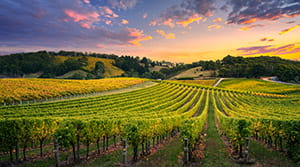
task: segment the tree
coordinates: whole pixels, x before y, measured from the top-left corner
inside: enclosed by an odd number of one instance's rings
[[[95,64],[94,74],[96,75],[96,78],[104,78],[105,66],[103,62],[97,61]]]

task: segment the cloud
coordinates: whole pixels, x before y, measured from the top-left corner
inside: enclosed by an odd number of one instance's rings
[[[271,42],[275,41],[275,40],[271,38],[266,37],[259,40],[262,42]]]
[[[290,54],[299,53],[300,51],[300,46],[297,46],[297,44],[290,44],[286,45],[277,47],[273,45],[259,46],[249,47],[239,48],[236,50],[242,52],[242,55],[246,56],[247,55],[267,54],[272,55],[281,55]]]
[[[96,47],[99,48],[105,48],[106,46],[102,44],[97,44]]]
[[[200,20],[200,17],[210,17],[215,9],[214,4],[215,0],[182,0],[182,1],[179,5],[175,5],[171,6],[165,10],[161,13],[159,18],[155,20],[151,21],[156,23],[157,24],[150,24],[153,25],[167,25],[171,27],[173,27],[178,23],[180,23],[176,25],[180,25],[180,26],[192,23],[192,22]],[[184,24],[179,24],[181,23],[186,23]],[[191,20],[194,19],[196,20]]]
[[[175,39],[175,34],[171,33],[168,34],[166,33],[162,30],[156,30],[156,32],[166,39]]]
[[[13,3],[6,1],[1,2],[0,9],[0,22],[5,23],[6,24],[0,24],[0,45],[10,47],[22,46],[24,48],[76,48],[87,48],[96,47],[96,44],[105,44],[105,46],[113,45],[114,46],[133,46],[143,40],[149,39],[150,37],[141,33],[136,35],[132,35],[132,31],[143,32],[142,30],[124,27],[105,27],[105,24],[100,24],[105,22],[110,24],[106,15],[113,16],[115,15],[108,10],[102,11],[99,8],[92,5],[87,5],[81,0],[42,0],[32,0],[30,1],[20,0]]]
[[[82,1],[88,4],[90,4],[90,0],[84,0]]]
[[[294,21],[289,21],[284,23],[288,24],[292,24],[296,22]]]
[[[135,46],[141,46],[140,42],[145,40],[149,40],[153,38],[150,36],[148,36],[144,35],[142,30],[140,30],[133,28],[128,28],[126,29],[129,33],[129,36],[134,39],[131,39],[133,40],[127,41],[131,44]]]
[[[300,27],[300,24],[297,25],[292,27],[281,31],[279,34],[280,35],[282,35],[291,31],[295,29]]]
[[[213,22],[218,23],[218,22],[222,22],[222,18],[219,17],[215,19],[214,18]]]
[[[143,16],[144,20],[145,19],[149,16],[148,15],[146,12]]]
[[[230,24],[248,24],[253,23],[259,21],[270,21],[277,20],[281,18],[295,17],[299,15],[300,15],[300,2],[297,0],[242,0],[244,1],[238,0],[228,0],[227,6],[231,6],[232,10],[229,14],[227,22]]]
[[[127,24],[130,23],[126,20],[124,19],[123,18],[121,23],[123,24]]]
[[[182,27],[186,27],[190,24],[196,21],[198,24],[199,22],[202,18],[202,17],[197,14],[194,14],[194,15],[190,17],[185,20],[179,21],[175,23],[182,26]]]
[[[252,25],[246,26],[239,29],[241,31],[246,31],[253,28],[258,27],[262,27],[265,25],[261,24],[254,24]]]
[[[66,15],[67,16],[70,18],[75,22],[79,22],[80,25],[84,28],[90,29],[91,28],[91,24],[100,20],[98,17],[99,17],[99,14],[96,12],[92,12],[80,13],[76,11],[68,9],[65,9],[64,12]],[[68,19],[64,21],[69,21]]]
[[[138,0],[108,0],[108,3],[114,8],[116,8],[126,10],[130,8],[136,7],[134,6],[137,4]]]
[[[217,29],[219,29],[223,26],[215,24],[213,25],[208,26],[208,31],[211,31]]]
[[[100,14],[105,17],[108,18],[116,18],[120,16],[118,15],[112,11],[109,7],[104,6],[100,6],[99,8],[100,10]]]

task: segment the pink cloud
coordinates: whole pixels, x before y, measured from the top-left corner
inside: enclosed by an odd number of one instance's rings
[[[105,6],[102,6],[98,8],[101,10],[100,13],[102,16],[109,18],[116,18],[120,16],[115,13],[109,8]]]
[[[99,48],[105,48],[105,45],[99,44],[97,44],[96,47]]]
[[[90,0],[84,0],[82,1],[88,4],[90,4]]]
[[[166,25],[172,28],[176,27],[175,26],[173,22],[173,19],[171,18],[168,19],[163,21],[162,24],[162,25]]]
[[[156,26],[158,24],[157,21],[154,20],[150,22],[149,25],[150,26]]]
[[[92,24],[95,22],[100,21],[99,16],[100,15],[96,12],[86,13],[80,13],[76,11],[68,9],[66,9],[65,8],[64,13],[75,22],[79,22],[80,26],[84,28],[90,29]],[[63,20],[68,21],[68,19],[65,19]]]
[[[148,15],[146,12],[143,16],[144,20],[145,19],[149,16]]]

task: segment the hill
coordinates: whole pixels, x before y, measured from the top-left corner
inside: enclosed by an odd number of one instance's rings
[[[87,57],[87,65],[82,68],[87,71],[92,71],[95,69],[95,65],[97,61],[103,62],[104,66],[104,76],[107,77],[120,76],[125,73],[124,72],[124,71],[117,67],[113,65],[116,62],[112,59],[104,58],[99,58],[88,56]],[[70,58],[70,56],[55,56],[57,63],[62,63],[68,59]],[[77,57],[72,57],[71,58],[76,60],[84,58],[82,57],[84,56],[79,56]]]
[[[47,78],[59,78],[82,79],[87,79],[109,77],[120,76],[125,73],[123,70],[115,66],[115,62],[114,57],[105,56],[99,57],[94,57],[87,55],[76,54],[72,55],[72,52],[67,54],[64,52],[60,52],[56,53],[52,52],[40,51],[41,52],[25,53],[21,53],[8,55],[0,57],[0,74],[3,77],[30,77],[34,78],[38,77]]]
[[[199,79],[205,77],[209,77],[213,76],[214,72],[215,71],[211,70],[202,71],[202,67],[195,67],[190,69],[189,69],[178,74],[170,78],[171,79],[189,78]]]

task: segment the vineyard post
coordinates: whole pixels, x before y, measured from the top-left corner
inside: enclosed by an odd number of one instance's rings
[[[184,138],[184,164],[187,164],[189,159],[189,158],[188,151],[189,153],[188,148],[188,138]]]
[[[54,141],[54,151],[55,155],[56,167],[59,167],[60,166],[59,155],[59,147],[58,138],[55,138]]]
[[[244,161],[247,162],[249,161],[249,153],[248,148],[249,150],[249,145],[250,139],[248,138],[246,138],[245,146],[244,157]]]
[[[123,140],[122,141],[123,151],[122,155],[123,153],[123,164],[125,164],[126,166],[127,162],[127,148],[126,139],[125,139]]]

